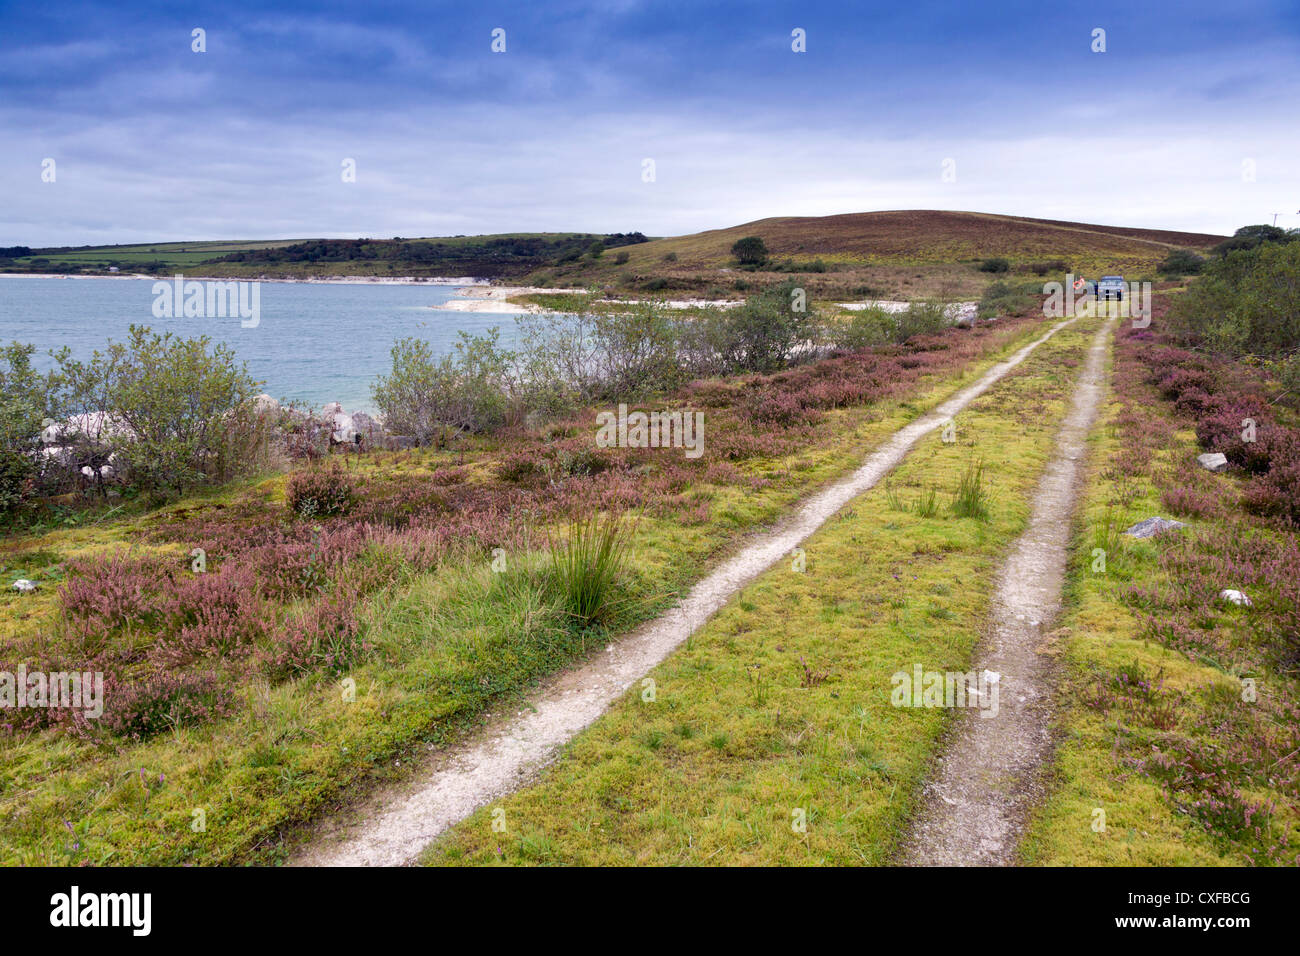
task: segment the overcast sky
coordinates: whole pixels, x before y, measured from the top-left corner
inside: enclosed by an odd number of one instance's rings
[[[1086,3],[869,2],[723,3],[620,0],[500,3],[59,3],[0,0],[0,245],[74,245],[159,240],[333,236],[404,237],[515,231],[630,231],[669,236],[767,217],[910,208],[957,209],[1221,233],[1258,221],[1300,227],[1300,3],[1265,0]],[[206,53],[192,52],[194,28],[206,30]],[[791,50],[794,29],[806,32],[806,53]],[[1095,29],[1105,29],[1105,53],[1092,52]],[[491,51],[496,28],[505,30],[505,53]],[[356,163],[356,182],[342,181],[346,159]],[[643,181],[646,159],[654,161],[654,182]],[[41,180],[51,158],[55,181]]]

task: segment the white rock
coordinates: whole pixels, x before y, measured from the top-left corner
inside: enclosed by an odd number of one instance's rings
[[[326,404],[322,410],[322,414],[326,416],[330,416],[343,413],[343,408],[340,402],[333,402],[332,403]]]
[[[253,403],[255,411],[260,414],[274,412],[280,410],[280,403],[273,397],[266,393],[262,393],[253,398]]]
[[[35,583],[27,579],[17,579],[12,586],[12,589],[21,593],[31,593],[36,591],[38,587]]]
[[[1225,589],[1220,592],[1220,599],[1228,601],[1236,605],[1250,607],[1254,604],[1247,595],[1239,590],[1231,589]]]
[[[1222,453],[1205,453],[1198,455],[1197,460],[1202,467],[1212,472],[1221,472],[1227,469],[1228,463],[1226,456]]]
[[[357,433],[352,417],[341,412],[333,413],[332,419],[334,427],[333,434],[333,440],[338,443],[354,443]]]
[[[1142,521],[1127,529],[1124,534],[1139,538],[1148,538],[1157,534],[1186,527],[1185,523],[1156,516]]]

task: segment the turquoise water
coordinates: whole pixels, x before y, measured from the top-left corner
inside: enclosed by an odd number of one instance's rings
[[[348,410],[374,411],[369,392],[376,377],[390,370],[390,346],[401,336],[415,335],[430,341],[439,354],[452,350],[459,330],[478,334],[499,326],[503,346],[514,340],[515,319],[512,315],[436,311],[428,308],[454,297],[455,287],[427,285],[334,285],[266,282],[260,283],[260,322],[256,328],[242,328],[239,318],[154,318],[153,279],[63,279],[0,275],[0,342],[17,341],[36,345],[39,353],[66,345],[81,359],[113,340],[123,341],[131,324],[147,325],[158,332],[169,330],[188,337],[203,334],[230,346],[271,396],[319,405],[338,400]]]

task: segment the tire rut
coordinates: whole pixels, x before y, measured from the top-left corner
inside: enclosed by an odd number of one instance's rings
[[[1000,674],[997,715],[985,720],[966,709],[956,718],[900,855],[901,862],[912,866],[1012,865],[1027,818],[1043,794],[1042,769],[1052,752],[1050,724],[1054,711],[1055,669],[1049,628],[1059,612],[1074,510],[1087,442],[1105,387],[1105,363],[1112,320],[1097,332],[1071,398],[1071,407],[1058,433],[1055,451],[1035,491],[1029,527],[1015,542],[998,576],[992,601],[990,631],[974,654],[975,672]]]

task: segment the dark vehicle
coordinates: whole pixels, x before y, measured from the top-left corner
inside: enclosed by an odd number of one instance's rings
[[[1096,293],[1098,300],[1105,301],[1114,298],[1119,301],[1123,301],[1126,289],[1125,281],[1122,276],[1103,276],[1098,283]]]

